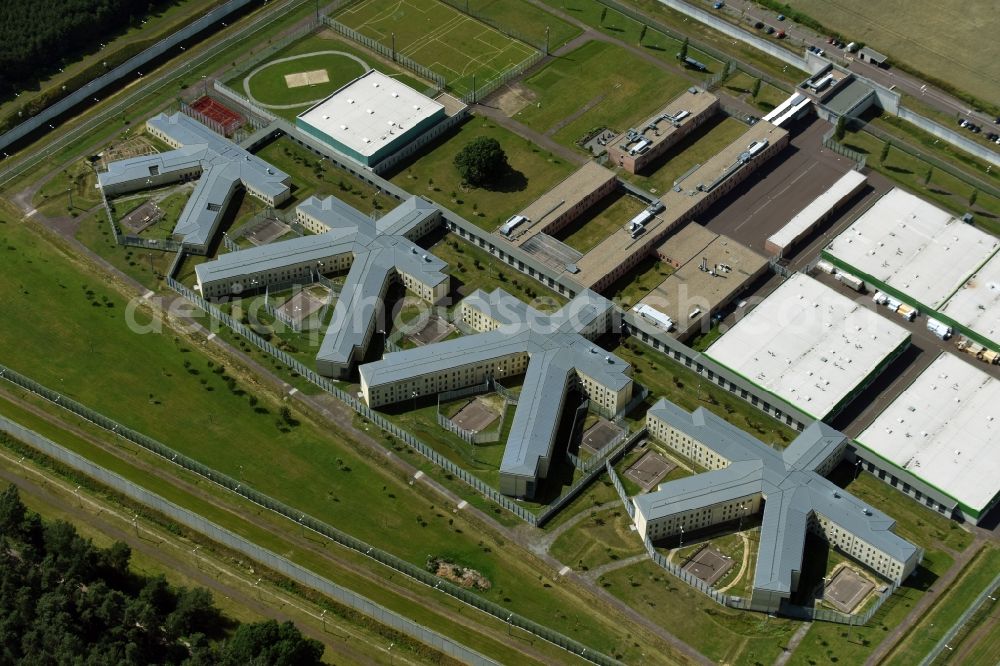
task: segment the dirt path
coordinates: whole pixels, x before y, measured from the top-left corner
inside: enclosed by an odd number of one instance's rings
[[[643,553],[608,563],[592,569],[583,574],[585,577],[595,581],[605,574],[615,570],[627,567],[648,560],[650,556],[646,553]]]
[[[15,484],[23,495],[33,496],[69,516],[75,522],[91,526],[112,539],[126,543],[133,550],[159,563],[164,569],[175,572],[258,615],[281,622],[294,621],[304,635],[322,642],[328,650],[353,663],[373,664],[378,663],[343,640],[335,640],[327,633],[283,611],[286,602],[278,599],[279,606],[264,602],[262,597],[255,597],[239,584],[233,574],[227,575],[193,566],[188,558],[181,558],[177,554],[188,549],[176,540],[174,549],[162,547],[169,536],[161,532],[152,533],[142,526],[141,531],[129,529],[127,517],[118,513],[114,507],[100,502],[89,496],[71,497],[69,488],[51,478],[40,479],[26,466],[23,474],[0,468],[0,481]],[[16,461],[1,453],[6,463],[17,465]]]
[[[984,539],[978,534],[969,546],[961,553],[954,554],[954,563],[944,574],[935,581],[933,585],[911,609],[907,616],[898,623],[879,644],[865,662],[865,666],[874,666],[882,662],[905,634],[910,627],[914,626],[920,621],[940,595],[948,590],[969,561],[973,558],[980,549]]]

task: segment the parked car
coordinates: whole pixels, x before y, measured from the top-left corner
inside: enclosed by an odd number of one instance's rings
[[[718,1],[713,4],[713,8],[717,10],[723,8],[725,3],[722,1]]]
[[[760,21],[757,21],[754,25],[755,29],[759,30],[764,28],[764,23]]]
[[[765,27],[765,33],[769,35],[774,33],[775,29],[771,26],[770,27],[769,25]]]
[[[786,37],[786,34],[784,30],[780,30],[776,33],[775,37],[778,39],[782,39]]]
[[[784,21],[786,17],[782,14],[780,14],[777,16],[777,20],[780,21]]]
[[[971,125],[971,124],[968,120],[964,119],[959,119],[958,123],[961,128],[965,128]]]
[[[807,51],[814,53],[818,51],[818,48],[814,46],[810,45],[808,46],[807,47]]]

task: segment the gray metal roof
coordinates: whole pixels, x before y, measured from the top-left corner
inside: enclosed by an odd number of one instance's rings
[[[542,313],[501,289],[488,293],[478,290],[462,301],[499,321],[501,326],[494,330],[386,355],[383,359],[360,367],[361,378],[369,387],[413,379],[465,365],[484,362],[522,353],[529,354],[529,364],[501,464],[500,473],[535,477],[541,459],[551,455],[567,385],[572,372],[579,371],[605,386],[620,391],[631,382],[630,365],[620,358],[598,347],[580,333],[614,306],[610,301],[587,289],[554,314]]]
[[[727,467],[663,484],[655,492],[635,497],[634,502],[647,521],[760,493],[766,499],[761,530],[754,584],[755,589],[791,593],[792,572],[800,570],[809,516],[814,513],[821,515],[850,533],[899,561],[906,562],[917,552],[916,547],[893,533],[894,519],[873,508],[813,471],[828,459],[846,439],[843,434],[818,421],[809,426],[782,453],[773,449],[703,408],[690,413],[662,398],[649,412],[716,452],[730,463]]]
[[[177,149],[158,154],[132,158],[111,163],[107,171],[98,175],[99,184],[104,187],[135,183],[136,187],[143,187],[146,179],[158,170],[160,175],[197,169],[202,172],[195,189],[179,217],[173,233],[183,236],[186,244],[205,246],[210,242],[224,213],[221,206],[238,183],[273,198],[279,198],[289,191],[290,177],[263,160],[214,132],[199,122],[178,112],[172,115],[160,114],[148,120],[147,124],[181,146]]]
[[[380,229],[390,229],[402,234],[408,233],[427,218],[439,214],[435,206],[417,197],[411,197],[376,222],[333,197],[325,199],[310,197],[298,207],[328,226],[331,230],[322,234],[305,236],[220,255],[217,259],[196,266],[196,273],[200,284],[222,281],[250,281],[257,275],[289,266],[315,262],[320,270],[322,261],[350,252],[354,257],[316,359],[347,365],[355,348],[361,347],[381,307],[380,297],[383,287],[393,271],[401,271],[432,287],[447,280],[446,263],[422,249],[403,235],[381,235]]]

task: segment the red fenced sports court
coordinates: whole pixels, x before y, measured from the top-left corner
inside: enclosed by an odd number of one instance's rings
[[[192,109],[203,115],[207,118],[219,124],[223,129],[225,134],[229,135],[243,123],[243,118],[237,113],[209,96],[203,96],[190,105]]]

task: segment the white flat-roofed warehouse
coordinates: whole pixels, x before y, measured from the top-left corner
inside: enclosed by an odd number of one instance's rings
[[[877,457],[873,457],[860,450],[858,455],[874,464],[880,477],[887,472],[894,477],[885,479],[922,503],[940,510],[949,509],[956,505],[971,520],[979,520],[1000,498],[1000,413],[1000,382],[968,362],[948,353],[943,353],[899,395],[857,439],[858,443]],[[925,483],[927,487],[914,489],[911,476]],[[904,473],[896,475],[891,466],[901,469]],[[892,466],[882,465],[887,460]]]
[[[1000,272],[1000,266],[986,264],[1000,251],[1000,240],[956,219],[949,213],[901,189],[894,189],[886,194],[829,244],[822,256],[843,270],[864,280],[869,286],[883,291],[927,313],[940,313],[942,320],[981,343],[1000,350],[997,338],[997,302],[1000,290],[996,277]]]
[[[785,400],[802,411],[820,420],[836,415],[909,345],[910,335],[904,328],[803,274],[795,274],[744,317],[706,351],[706,355],[740,375],[752,383]]]
[[[445,106],[398,81],[375,70],[370,71],[344,86],[297,117],[296,125],[338,151],[367,166],[373,166],[413,140],[446,117]]]

